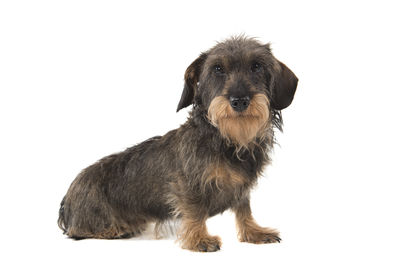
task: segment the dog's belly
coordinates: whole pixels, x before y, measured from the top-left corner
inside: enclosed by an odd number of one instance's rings
[[[163,221],[171,218],[173,210],[172,207],[166,204],[165,201],[160,201],[160,199],[156,200],[158,201],[154,201],[147,204],[148,205],[143,206],[143,210],[142,213],[158,221]]]

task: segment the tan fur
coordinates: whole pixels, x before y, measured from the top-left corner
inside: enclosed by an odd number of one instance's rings
[[[236,224],[238,232],[238,237],[241,242],[246,242],[258,244],[267,243],[273,243],[280,242],[279,232],[274,229],[259,226],[252,217],[250,208],[248,205],[244,205],[238,207],[234,209],[236,216]]]
[[[258,244],[265,243],[272,243],[279,242],[277,238],[279,238],[279,232],[273,229],[259,226],[254,220],[254,219],[250,217],[243,220],[237,220],[238,237],[241,242],[246,242]]]
[[[226,138],[241,147],[247,148],[251,142],[255,140],[255,138],[264,136],[266,127],[267,127],[269,119],[269,102],[267,98],[264,94],[255,94],[251,100],[248,108],[244,111],[240,113],[234,111],[230,105],[228,99],[224,96],[218,96],[213,99],[208,110],[208,117],[212,124],[218,128],[222,136]]]
[[[195,251],[202,251],[202,252],[219,250],[221,246],[221,241],[220,237],[216,236],[212,236],[208,233],[204,217],[204,219],[200,220],[196,219],[183,219],[181,228],[178,234],[178,238],[181,242],[183,248]]]
[[[206,171],[203,178],[204,180],[204,186],[213,182],[215,183],[217,188],[222,191],[224,187],[234,188],[244,184],[246,180],[242,175],[233,169],[224,164],[218,163],[214,163],[209,166]]]

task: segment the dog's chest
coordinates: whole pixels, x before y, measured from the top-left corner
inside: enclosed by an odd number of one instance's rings
[[[236,205],[236,204],[249,190],[255,179],[252,179],[240,170],[232,168],[226,164],[220,163],[210,165],[203,178],[204,179],[203,190],[204,194],[203,197],[208,206],[210,215],[214,215],[222,212]]]
[[[235,207],[243,197],[247,196],[249,192],[249,185],[242,185],[234,187],[222,186],[217,187],[216,184],[210,193],[209,191],[208,198],[208,211],[210,216],[213,216],[219,213],[221,213],[228,209]]]

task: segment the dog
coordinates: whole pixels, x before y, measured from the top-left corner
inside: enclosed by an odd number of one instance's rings
[[[212,236],[207,232],[206,219],[230,209],[235,213],[239,241],[258,244],[280,242],[279,231],[259,226],[252,217],[249,194],[266,165],[270,162],[270,153],[275,143],[273,131],[282,130],[281,110],[291,105],[297,87],[298,79],[288,67],[274,57],[268,44],[263,44],[252,38],[240,36],[229,38],[203,53],[187,68],[184,77],[184,88],[176,111],[192,105],[187,121],[180,127],[162,136],[153,137],[122,152],[105,157],[82,171],[72,183],[61,203],[58,224],[67,236],[75,239],[94,238],[108,239],[127,238],[139,235],[149,223],[156,223],[156,227],[168,220],[178,219],[180,226],[176,234],[182,247],[193,251],[210,252],[221,250],[221,239],[217,236]]]

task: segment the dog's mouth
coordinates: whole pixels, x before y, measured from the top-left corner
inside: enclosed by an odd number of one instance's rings
[[[251,100],[247,109],[242,111],[235,111],[231,106],[230,102],[223,96],[219,96],[213,99],[208,110],[208,119],[210,120],[211,124],[218,128],[223,137],[241,146],[245,147],[256,138],[262,136],[269,122],[269,102],[266,96],[262,94],[255,94]]]
[[[260,116],[259,115],[243,113],[244,112],[234,112],[234,115],[229,115],[225,117],[230,119],[243,118],[251,118],[255,119],[256,118],[260,118]]]

